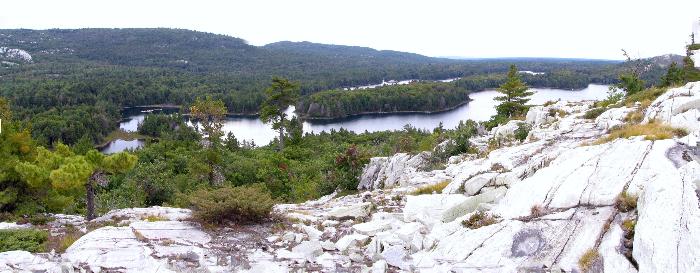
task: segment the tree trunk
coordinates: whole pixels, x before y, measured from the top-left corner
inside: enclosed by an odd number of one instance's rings
[[[285,129],[281,128],[279,130],[279,151],[281,152],[284,148],[284,130]]]
[[[93,176],[96,174],[93,174],[88,180],[86,184],[86,193],[87,213],[86,217],[88,221],[94,219],[95,217],[94,211],[95,209],[94,199],[95,195],[94,190],[94,181]]]

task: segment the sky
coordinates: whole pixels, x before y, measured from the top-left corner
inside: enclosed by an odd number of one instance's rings
[[[117,1],[93,0],[18,0],[2,2],[0,13],[0,29],[21,28],[39,29],[60,28],[120,28],[153,27],[182,28],[228,35],[244,39],[254,46],[284,40],[360,46],[417,53],[430,56],[456,56],[482,58],[505,57],[549,57],[621,59],[621,48],[625,49],[635,57],[650,57],[669,53],[684,54],[684,47],[695,24],[700,21],[700,0],[580,0],[512,0],[464,1],[432,0],[426,1],[400,0],[256,0],[252,1],[174,0],[121,0]]]

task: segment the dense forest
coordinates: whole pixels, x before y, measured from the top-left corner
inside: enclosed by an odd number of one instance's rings
[[[340,118],[365,113],[398,112],[433,112],[451,109],[468,101],[469,90],[459,87],[452,83],[419,82],[405,85],[392,85],[369,89],[324,91],[303,97],[296,106],[297,112],[302,118]]]
[[[46,145],[58,140],[70,144],[85,138],[99,144],[110,131],[116,129],[120,108],[130,106],[160,104],[190,105],[197,97],[208,95],[224,102],[230,113],[257,113],[264,98],[263,91],[273,76],[282,76],[301,83],[301,95],[306,96],[321,91],[374,83],[392,79],[436,80],[459,77],[467,77],[460,87],[470,90],[497,87],[511,62],[521,69],[546,73],[542,76],[524,78],[532,87],[580,88],[591,82],[606,83],[616,82],[618,72],[624,65],[616,61],[529,58],[456,60],[392,51],[380,51],[362,47],[327,45],[304,42],[279,42],[260,47],[247,44],[244,40],[228,36],[180,29],[131,29],[21,30],[0,30],[0,95],[11,101],[16,118],[30,123],[32,136],[40,143]],[[651,65],[649,72],[662,70],[660,65]],[[479,77],[486,77],[487,83],[480,83]]]

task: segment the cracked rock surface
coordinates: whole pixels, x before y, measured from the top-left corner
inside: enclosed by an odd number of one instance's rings
[[[590,249],[598,253],[587,272],[700,272],[700,166],[697,140],[700,135],[700,82],[672,89],[651,104],[645,112],[645,122],[656,120],[689,130],[685,138],[650,141],[638,136],[597,145],[588,144],[608,133],[611,128],[619,126],[635,107],[610,109],[594,120],[582,119],[583,113],[593,104],[560,102],[547,106],[532,107],[525,121],[533,127],[524,143],[513,142],[482,157],[464,155],[451,158],[445,169],[425,171],[422,166],[431,153],[404,154],[372,159],[360,178],[360,193],[346,196],[331,195],[303,203],[277,205],[274,210],[287,219],[283,228],[267,224],[219,228],[209,231],[188,220],[189,210],[157,207],[113,211],[97,221],[115,221],[116,225],[95,229],[78,240],[63,254],[32,254],[20,251],[0,253],[0,271],[65,272],[474,272],[583,272],[578,260]],[[471,140],[477,148],[486,149],[488,140],[496,135],[507,138],[518,121]],[[617,197],[623,192],[638,197],[636,209],[620,211]],[[450,182],[441,192],[416,196],[409,194],[419,187],[444,182]],[[477,217],[493,217],[493,222],[483,226],[463,225]],[[624,224],[636,220],[633,239],[627,239]],[[163,221],[147,222],[148,216],[157,216]]]

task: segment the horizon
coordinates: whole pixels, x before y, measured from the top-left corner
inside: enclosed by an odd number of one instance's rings
[[[607,60],[623,60],[620,48],[625,48],[635,59],[670,54],[684,54],[684,47],[700,18],[693,12],[700,9],[700,1],[673,0],[662,3],[640,3],[629,0],[608,3],[601,0],[570,3],[561,3],[556,1],[526,2],[507,0],[485,3],[465,3],[443,0],[428,5],[417,1],[384,1],[377,3],[365,0],[349,4],[340,2],[306,1],[285,2],[273,0],[265,0],[252,3],[222,3],[204,0],[195,5],[185,1],[156,1],[140,2],[128,0],[117,3],[96,3],[86,0],[75,0],[58,3],[42,0],[29,0],[22,3],[11,2],[4,5],[9,10],[22,10],[29,6],[33,7],[31,13],[19,12],[0,15],[0,29],[20,29],[139,28],[171,28],[193,30],[241,38],[251,45],[259,46],[280,41],[285,41],[368,47],[379,50],[389,50],[414,53],[432,57],[449,57],[466,59],[523,58],[553,58]],[[654,20],[642,20],[638,18],[654,18]]]

